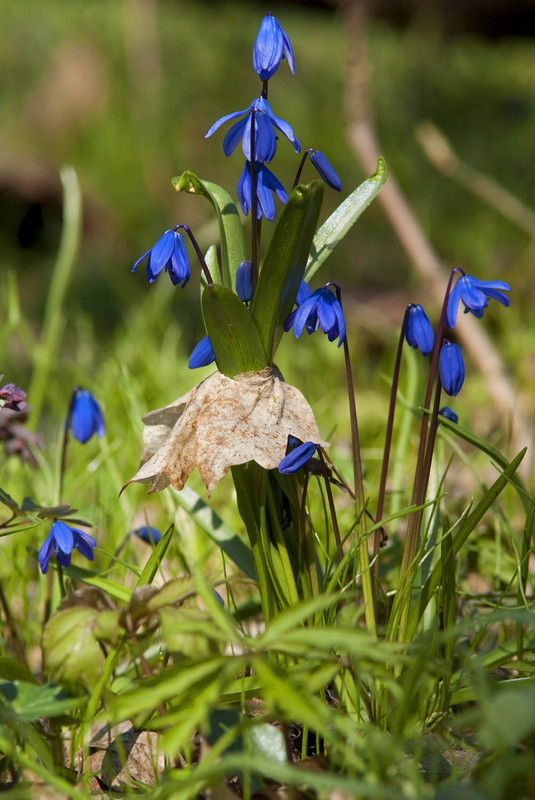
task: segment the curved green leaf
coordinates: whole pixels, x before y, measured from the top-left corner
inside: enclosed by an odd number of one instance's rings
[[[245,248],[242,225],[237,208],[229,194],[221,187],[214,183],[202,180],[190,171],[186,171],[181,175],[173,178],[172,183],[176,191],[181,191],[203,196],[211,202],[216,212],[219,226],[221,253],[221,273],[223,284],[230,289],[234,288],[236,270],[240,263],[247,258]]]
[[[377,195],[386,181],[387,175],[387,168],[385,160],[380,156],[377,163],[376,172],[349,195],[319,229],[314,237],[305,273],[305,280],[310,280],[319,268],[338,244],[344,237],[362,213]]]
[[[275,351],[282,334],[282,324],[291,311],[304,273],[322,203],[324,183],[318,180],[306,186],[300,184],[292,192],[273,233],[267,252],[263,261],[251,309],[265,351],[270,361]]]
[[[202,308],[206,329],[216,357],[216,362],[220,373],[233,378],[236,374],[261,370],[269,365],[256,327],[251,314],[232,290],[220,285],[213,285],[206,288],[202,297]]]

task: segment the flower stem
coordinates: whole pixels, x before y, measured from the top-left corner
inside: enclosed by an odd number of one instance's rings
[[[181,228],[186,232],[194,248],[204,274],[208,285],[213,286],[214,282],[201,250],[189,226],[184,224],[180,224],[174,227],[175,231]]]
[[[292,187],[292,191],[299,183],[300,179],[303,168],[307,158],[310,152],[312,152],[313,148],[307,148],[304,152],[297,171]]]
[[[368,551],[364,488],[358,424],[353,378],[347,339],[347,334],[343,341],[351,430],[354,479],[355,502],[359,528],[359,557],[365,608],[365,616],[367,629],[371,634],[376,634],[375,601],[373,586],[373,575],[371,571]],[[332,284],[335,288],[338,301],[342,307],[341,291],[339,286]]]

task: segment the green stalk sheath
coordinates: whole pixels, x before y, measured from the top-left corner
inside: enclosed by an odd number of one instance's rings
[[[43,405],[51,369],[56,360],[64,321],[62,310],[67,290],[72,274],[80,240],[82,213],[82,199],[77,176],[74,168],[69,166],[61,168],[60,175],[63,188],[63,226],[59,252],[52,276],[45,309],[41,338],[35,352],[35,367],[28,393],[32,404],[31,426],[37,425]]]

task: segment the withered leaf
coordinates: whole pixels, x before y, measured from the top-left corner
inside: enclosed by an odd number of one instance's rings
[[[274,367],[255,372],[239,374],[232,379],[215,372],[172,404],[145,415],[144,447],[138,472],[129,482],[151,483],[149,492],[159,491],[171,484],[176,490],[181,490],[196,466],[210,494],[229,466],[243,464],[253,460],[266,469],[276,468],[286,453],[288,436],[292,435],[304,442],[311,441],[323,447],[329,446],[321,437],[311,408],[299,390],[284,382],[279,371]]]

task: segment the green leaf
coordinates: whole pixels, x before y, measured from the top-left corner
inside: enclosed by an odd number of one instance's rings
[[[215,354],[218,368],[221,373],[232,378],[237,374],[262,370],[269,364],[251,314],[232,290],[220,285],[214,285],[206,287],[202,297],[202,308],[206,329]]]
[[[105,660],[95,632],[100,612],[95,609],[82,606],[77,606],[55,613],[48,621],[45,627],[43,637],[43,649],[46,666],[55,680],[77,683],[81,682],[89,688],[96,682],[102,672]]]
[[[124,585],[102,576],[91,570],[71,564],[67,567],[63,568],[64,573],[73,579],[100,588],[119,601],[127,603],[130,599],[131,595],[131,590]],[[56,565],[51,561],[50,567],[56,570]]]
[[[323,196],[324,184],[318,180],[306,186],[300,185],[293,190],[276,226],[262,264],[251,309],[266,354],[270,362],[281,338],[283,322],[291,311],[304,273],[319,215]]]
[[[256,580],[256,574],[252,552],[248,546],[195,491],[186,486],[180,492],[170,489],[179,505],[186,510],[191,519],[220,547],[249,578]]]
[[[149,559],[142,572],[137,582],[137,587],[152,583],[157,571],[161,564],[171,540],[174,530],[174,526],[170,525],[158,543],[154,548]]]
[[[5,505],[16,514],[20,514],[21,510],[16,502],[12,499],[10,495],[0,488],[0,502]]]
[[[202,180],[190,171],[185,171],[182,175],[172,178],[172,183],[176,190],[203,196],[211,202],[217,214],[220,238],[221,256],[221,278],[225,286],[230,289],[234,289],[236,271],[239,264],[247,258],[245,248],[242,225],[237,208],[231,197],[223,188],[211,182]]]
[[[305,273],[305,281],[310,280],[337,245],[345,236],[362,213],[377,195],[386,181],[387,175],[387,166],[381,155],[378,159],[376,171],[370,178],[365,181],[347,197],[319,229],[314,237]]]
[[[64,688],[48,684],[40,685],[16,681],[0,681],[0,704],[8,705],[20,720],[29,721],[34,721],[43,717],[53,717],[63,715],[85,703],[87,699],[85,695],[80,697],[72,697]]]
[[[524,448],[511,462],[482,498],[474,509],[466,518],[460,528],[453,536],[448,557],[454,558],[478,523],[503,490],[512,480],[528,448]],[[420,620],[431,598],[435,593],[442,577],[443,563],[439,561],[435,566],[425,584],[422,588],[411,611],[407,631],[407,641],[411,641],[417,629]]]
[[[10,681],[23,681],[35,684],[38,684],[36,677],[24,666],[17,661],[8,657],[2,656],[0,658],[0,679]]]

